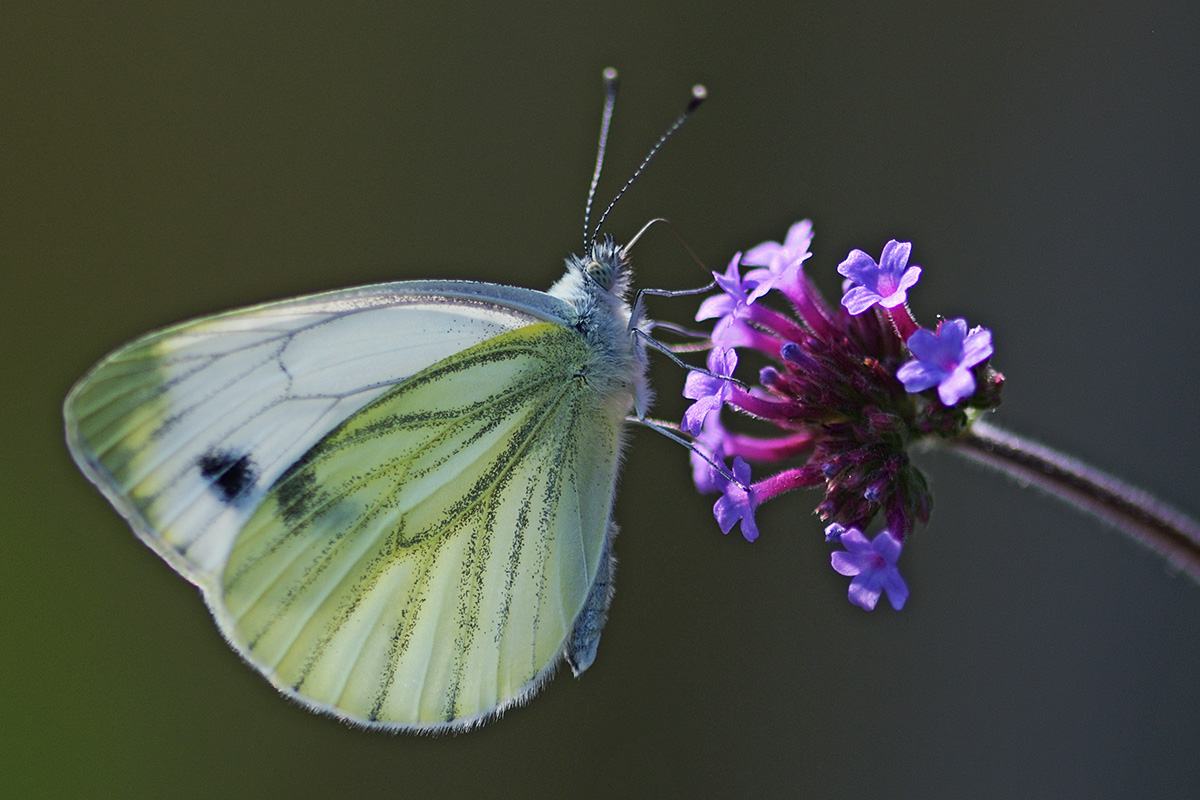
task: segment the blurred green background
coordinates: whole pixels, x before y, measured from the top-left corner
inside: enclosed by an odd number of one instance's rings
[[[4,273],[3,552],[0,556],[1,792],[14,797],[770,796],[947,798],[1200,797],[1200,589],[1124,538],[1048,498],[941,454],[924,458],[937,496],[932,524],[912,538],[901,563],[913,594],[903,613],[850,607],[812,513],[815,495],[793,495],[763,507],[758,543],[721,535],[690,483],[685,452],[649,431],[635,431],[615,512],[622,525],[617,596],[596,664],[579,682],[561,674],[532,703],[469,735],[417,738],[362,733],[288,704],[224,645],[197,592],[144,547],[71,464],[61,438],[60,402],[74,380],[109,350],[142,332],[192,316],[315,290],[405,278],[459,277],[546,288],[577,247],[601,104],[600,69],[616,65],[624,79],[600,201],[606,201],[685,101],[692,83],[705,82],[712,98],[620,205],[607,229],[624,240],[652,216],[667,216],[712,267],[809,215],[818,233],[808,271],[832,294],[836,265],[853,246],[877,254],[888,238],[910,239],[926,275],[910,298],[921,321],[959,314],[995,330],[995,364],[1009,379],[997,421],[1105,467],[1197,514],[1200,321],[1196,309],[1200,159],[1200,12],[1195,2],[960,3],[711,2],[223,4],[10,4],[0,31],[0,259]],[[672,236],[660,227],[637,246],[638,286],[682,288],[704,279]],[[653,369],[663,417],[681,414],[683,373],[660,359]],[[686,323],[693,301],[656,299],[654,316]]]

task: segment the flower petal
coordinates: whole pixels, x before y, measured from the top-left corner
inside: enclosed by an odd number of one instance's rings
[[[831,554],[831,565],[836,572],[845,576],[856,576],[863,570],[863,559],[851,553],[843,551],[836,551]]]
[[[704,299],[700,306],[694,318],[698,321],[714,318],[723,318],[732,314],[736,307],[735,303],[727,294],[721,294]]]
[[[963,347],[963,357],[961,362],[963,366],[972,367],[989,358],[993,352],[992,336],[990,330],[980,327],[975,327],[965,339]]]
[[[887,530],[883,530],[875,538],[872,543],[875,552],[881,556],[889,566],[894,566],[899,558],[902,547],[902,543]]]
[[[741,263],[748,266],[767,266],[771,264],[773,259],[784,250],[784,246],[775,241],[768,241],[756,246],[745,253],[741,260]]]
[[[967,333],[967,327],[966,320],[962,318],[945,319],[939,326],[937,332],[937,338],[947,352],[955,352],[956,356],[961,355],[963,346]]]
[[[879,263],[880,271],[893,275],[899,275],[904,269],[907,264],[911,251],[912,246],[910,242],[900,242],[893,239],[884,246]]]
[[[848,592],[849,600],[865,610],[871,611],[875,608],[883,590],[871,577],[869,573],[859,575],[852,580]]]
[[[793,251],[801,248],[806,251],[810,247],[813,236],[813,226],[811,220],[806,219],[793,224],[789,229],[786,235],[784,245],[785,250]]]
[[[854,286],[843,296],[841,303],[851,315],[858,315],[865,311],[881,299],[878,293],[863,286]]]
[[[837,268],[838,273],[858,284],[873,287],[877,278],[879,269],[873,258],[863,251],[856,249],[850,252],[847,257]]]
[[[949,407],[954,405],[961,400],[972,395],[976,388],[976,382],[973,374],[968,368],[960,366],[946,376],[938,385],[938,395],[943,404]]]
[[[920,328],[907,339],[906,345],[911,353],[922,362],[937,362],[941,360],[942,351],[939,336],[925,328]]]
[[[923,362],[914,359],[903,364],[898,370],[896,375],[903,385],[907,393],[917,393],[937,385],[944,376],[939,370],[933,369]]]
[[[922,273],[921,267],[914,265],[905,270],[898,283],[898,290],[901,294],[916,284],[919,280]]]
[[[873,552],[871,544],[860,530],[852,527],[842,533],[841,540],[842,546],[853,553],[866,553]]]
[[[883,577],[882,587],[887,594],[892,607],[897,611],[902,610],[909,596],[909,590],[906,583],[897,570],[892,570]]]

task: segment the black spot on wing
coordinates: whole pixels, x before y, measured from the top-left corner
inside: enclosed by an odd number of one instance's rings
[[[323,500],[323,495],[317,486],[317,476],[314,470],[297,469],[284,476],[273,488],[285,525],[292,529],[309,516],[310,512]]]
[[[224,503],[232,504],[243,498],[258,478],[258,470],[248,454],[239,454],[235,452],[213,450],[201,456],[198,463],[202,476],[210,481],[210,486],[221,498]]]

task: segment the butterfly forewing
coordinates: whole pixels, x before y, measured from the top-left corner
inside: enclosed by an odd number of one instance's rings
[[[334,427],[400,381],[457,352],[505,332],[540,321],[561,319],[564,305],[540,292],[465,282],[409,282],[335,292],[236,311],[183,324],[139,339],[105,359],[74,387],[65,404],[68,443],[77,462],[146,541],[183,574],[207,589],[218,574],[237,534],[271,484]]]
[[[329,434],[275,483],[237,538],[223,577],[220,615],[228,636],[281,688],[352,719],[420,728],[465,724],[522,698],[555,664],[596,575],[608,525],[621,419],[582,377],[591,355],[582,338],[561,324],[541,323],[495,337],[435,365],[389,391]]]

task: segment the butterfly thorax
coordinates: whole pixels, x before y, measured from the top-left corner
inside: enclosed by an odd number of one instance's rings
[[[622,417],[635,407],[639,416],[645,413],[652,397],[645,377],[646,365],[645,347],[634,332],[647,324],[630,306],[625,297],[629,287],[631,270],[627,253],[608,236],[594,244],[586,257],[572,256],[566,259],[567,273],[548,290],[551,295],[563,300],[575,310],[575,317],[568,321],[589,346],[592,356],[585,379],[604,397],[619,404]]]

